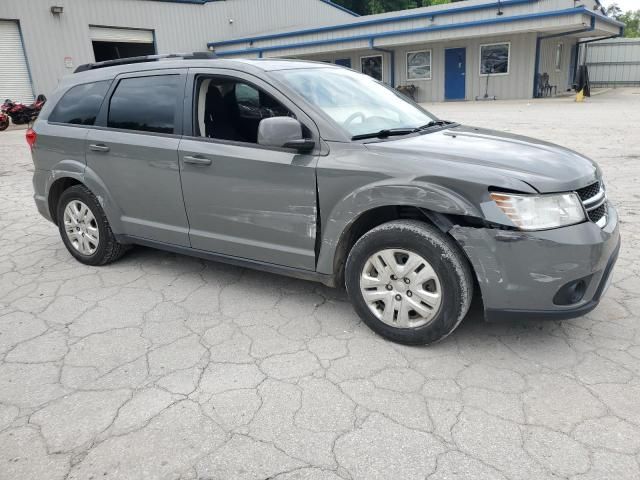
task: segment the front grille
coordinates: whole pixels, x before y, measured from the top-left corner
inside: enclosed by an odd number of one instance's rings
[[[576,192],[580,198],[583,202],[595,196],[599,193],[600,189],[600,182],[596,182],[592,184],[577,190]]]
[[[588,215],[591,221],[595,223],[596,223],[602,219],[602,218],[606,213],[606,203],[590,211],[588,211]]]
[[[604,189],[604,185],[600,182],[596,182],[576,191],[582,202],[590,220],[602,227],[606,224],[607,202],[606,194]]]

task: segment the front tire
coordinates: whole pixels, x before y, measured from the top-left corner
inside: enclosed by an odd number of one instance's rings
[[[57,219],[60,234],[65,245],[70,254],[83,264],[95,266],[105,265],[119,259],[125,252],[127,247],[117,242],[104,212],[97,199],[89,189],[83,185],[75,185],[64,191],[59,200],[57,210]]]
[[[426,223],[413,220],[396,220],[376,227],[361,237],[352,248],[346,263],[345,280],[347,291],[357,313],[370,328],[382,336],[395,342],[410,345],[428,344],[441,340],[453,332],[467,314],[473,295],[473,279],[470,266],[457,244],[436,228]]]

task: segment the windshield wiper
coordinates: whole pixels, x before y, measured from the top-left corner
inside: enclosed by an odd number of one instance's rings
[[[420,131],[428,129],[434,127],[449,125],[454,124],[455,122],[444,120],[433,120],[418,128]]]
[[[418,132],[421,129],[417,128],[393,128],[389,129],[383,129],[379,131],[363,134],[356,135],[352,137],[352,140],[358,140],[372,138],[386,138],[392,136],[396,136],[405,135]]]

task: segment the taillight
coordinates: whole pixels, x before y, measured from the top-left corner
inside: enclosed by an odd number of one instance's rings
[[[36,133],[33,129],[29,128],[26,132],[26,140],[31,150],[33,150],[35,144],[37,139],[37,135]]]

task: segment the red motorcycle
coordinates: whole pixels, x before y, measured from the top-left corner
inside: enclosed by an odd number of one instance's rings
[[[31,105],[27,105],[7,99],[5,101],[0,107],[0,131],[7,129],[9,125],[9,118],[15,125],[29,124],[35,121],[39,113],[46,102],[46,97],[42,94],[37,97],[35,102]]]

